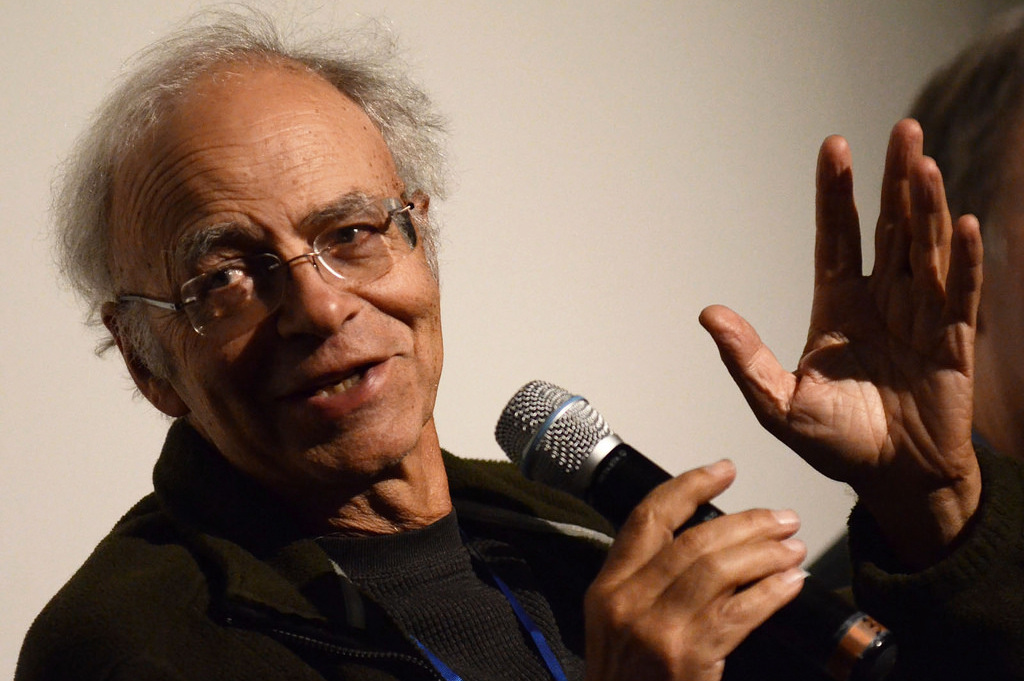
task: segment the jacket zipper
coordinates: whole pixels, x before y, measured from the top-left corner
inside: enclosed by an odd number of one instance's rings
[[[280,640],[287,641],[316,651],[333,655],[357,660],[404,663],[416,667],[424,672],[432,679],[436,681],[445,681],[435,669],[426,661],[414,655],[392,651],[370,651],[345,646],[306,634],[288,630],[280,627],[267,624],[261,625],[252,620],[251,624]],[[223,619],[225,624],[231,626],[239,626],[235,617],[228,616]]]

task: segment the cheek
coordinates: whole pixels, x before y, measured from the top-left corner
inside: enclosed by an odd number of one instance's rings
[[[430,364],[436,364],[436,370],[439,371],[443,353],[439,291],[436,282],[430,274],[424,269],[426,276],[417,286],[418,295],[409,300],[414,304],[410,305],[409,314],[416,337],[418,354],[429,359]]]
[[[428,316],[424,321],[424,328],[422,335],[427,338],[430,345],[430,352],[432,356],[436,372],[440,373],[443,356],[443,341],[442,328],[440,318],[440,307],[439,303],[435,301]]]
[[[391,276],[379,281],[374,291],[367,291],[366,300],[400,327],[413,346],[406,348],[406,352],[413,352],[417,366],[416,372],[420,390],[424,387],[435,388],[440,375],[443,355],[439,288],[424,261],[418,260],[411,263],[412,267],[404,267],[399,271],[393,271]]]
[[[255,394],[255,385],[260,373],[251,348],[252,338],[246,337],[232,340],[216,348],[206,339],[193,332],[194,340],[190,339],[181,345],[176,364],[180,369],[175,378],[193,412],[206,413],[223,411],[226,405],[235,403]]]
[[[363,291],[366,300],[385,313],[399,320],[416,331],[418,335],[440,335],[440,294],[438,284],[431,273],[421,253],[417,252],[400,263],[387,275]]]

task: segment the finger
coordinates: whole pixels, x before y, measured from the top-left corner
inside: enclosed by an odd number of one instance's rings
[[[723,597],[732,597],[737,591],[751,588],[759,582],[773,575],[799,567],[807,554],[806,544],[793,537],[780,541],[767,539],[730,545],[718,551],[703,554],[678,576],[658,601],[658,605],[669,610],[679,607],[704,608],[714,600]]]
[[[733,645],[733,647],[799,594],[807,573],[799,567],[791,567],[782,571],[771,574],[732,595],[722,607],[721,616],[724,620],[732,624],[731,628],[739,638]]]
[[[976,331],[983,276],[983,247],[978,220],[972,215],[960,217],[955,226],[952,241],[949,271],[946,282],[946,306],[943,320],[947,328],[951,329],[950,350],[953,359],[964,372],[973,372],[974,357],[972,340]]]
[[[734,546],[764,540],[783,540],[795,534],[800,528],[799,516],[792,510],[750,509],[742,512],[723,515],[688,529],[678,535],[675,539],[672,551],[678,553],[694,552],[703,553],[710,553]]]
[[[910,170],[916,159],[921,157],[923,145],[923,134],[919,124],[914,119],[903,119],[894,126],[890,135],[884,167],[881,193],[880,220],[891,223],[903,222],[909,217],[911,208],[910,195]]]
[[[666,546],[673,542],[676,529],[692,516],[698,506],[708,502],[727,488],[735,478],[735,467],[731,462],[724,460],[714,464],[685,473],[656,487],[632,512],[618,533],[603,567],[601,579],[612,585],[636,573]]]
[[[983,276],[983,248],[979,222],[974,215],[965,215],[957,221],[952,238],[950,264],[946,284],[947,306],[947,318],[950,323],[964,323],[976,328]]]
[[[913,277],[912,287],[915,292],[937,302],[944,301],[946,275],[949,267],[950,247],[952,224],[947,205],[941,174],[933,159],[924,156],[913,167],[911,173],[911,198],[913,206],[911,222],[912,238],[910,250],[910,264]]]
[[[654,607],[666,620],[681,612],[703,613],[692,626],[705,629],[697,638],[712,645],[715,653],[728,654],[752,631],[799,592],[805,575],[799,566],[806,556],[806,546],[798,540],[792,539],[784,542],[768,541],[732,548],[707,557],[685,573],[656,601]]]
[[[779,570],[798,564],[807,552],[795,558],[787,553],[785,562],[766,560],[767,547],[780,547],[798,531],[800,524],[796,513],[788,510],[778,511],[757,509],[723,516],[689,529],[681,534],[636,574],[653,585],[661,579],[667,587],[687,571],[694,571],[693,584],[701,584],[701,576],[714,577],[707,583],[716,584],[715,593],[731,590]],[[762,546],[761,555],[753,550],[752,546]],[[803,546],[799,540],[794,540],[794,546]],[[777,551],[773,558],[781,558]]]
[[[882,183],[880,212],[875,234],[875,257],[873,269],[874,278],[883,277],[890,280],[908,267],[909,227],[911,211],[910,180],[911,166],[922,156],[923,136],[919,123],[911,119],[904,119],[896,124],[891,133],[886,158]]]
[[[859,220],[853,197],[853,180],[849,146],[841,136],[830,136],[822,144],[818,157],[816,186],[815,287],[840,279],[862,274]]]
[[[718,347],[722,360],[759,422],[771,433],[779,436],[781,427],[787,419],[796,384],[795,376],[783,368],[773,354],[761,340],[752,326],[736,313],[724,306],[716,305],[704,309],[699,318],[701,324],[710,334]]]

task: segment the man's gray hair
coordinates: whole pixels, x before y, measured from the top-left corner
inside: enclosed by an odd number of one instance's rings
[[[1024,7],[1000,16],[991,28],[934,75],[917,97],[909,115],[920,122],[924,131],[924,152],[935,159],[943,175],[950,209],[954,216],[971,213],[979,217],[987,245],[990,240],[986,229],[1008,159],[1017,147],[1013,144],[1024,110]]]
[[[428,97],[409,79],[397,55],[394,41],[386,29],[373,23],[357,33],[293,41],[284,37],[270,18],[256,10],[207,11],[193,17],[177,31],[138,54],[130,71],[97,111],[91,125],[79,139],[59,175],[54,198],[54,223],[58,265],[87,306],[89,323],[99,324],[104,303],[113,301],[118,294],[111,270],[113,233],[122,226],[112,224],[112,186],[120,166],[173,109],[175,103],[199,77],[225,63],[241,61],[293,64],[319,75],[360,106],[380,130],[408,192],[420,190],[437,199],[445,195],[444,121],[433,109]],[[166,376],[167,366],[141,308],[137,304],[124,310],[115,323],[137,357],[158,375]],[[437,236],[432,225],[425,225],[422,236],[429,264],[437,277]],[[110,348],[113,340],[108,338],[100,349]]]

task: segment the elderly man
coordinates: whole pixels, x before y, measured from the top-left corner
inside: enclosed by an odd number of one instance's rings
[[[116,343],[141,394],[174,421],[154,471],[154,492],[131,510],[34,623],[19,659],[18,679],[243,679],[718,679],[732,649],[800,590],[803,545],[791,538],[800,523],[790,511],[747,510],[677,533],[693,510],[728,487],[735,469],[725,461],[680,476],[651,493],[608,545],[611,527],[572,498],[527,483],[509,464],[470,462],[442,453],[431,413],[443,358],[429,197],[440,194],[435,121],[421,93],[386,66],[286,49],[257,16],[192,28],[159,44],[102,109],[68,173],[58,204],[66,268]],[[932,552],[977,504],[978,470],[964,453],[963,419],[938,424],[930,407],[958,406],[970,389],[970,354],[981,262],[975,221],[949,221],[937,171],[921,156],[917,128],[906,122],[895,129],[887,166],[884,251],[893,267],[870,286],[893,304],[946,311],[921,319],[920,334],[960,332],[953,344],[907,356],[876,353],[880,369],[899,370],[916,392],[900,395],[903,407],[921,406],[922,420],[889,410],[874,413],[867,433],[854,414],[832,410],[832,420],[818,417],[850,388],[845,376],[828,376],[832,329],[864,330],[842,320],[849,300],[838,293],[816,301],[815,387],[790,396],[788,405],[813,418],[769,425],[808,458],[853,457],[881,437],[899,462],[922,446],[964,467],[939,468],[933,505],[914,517],[932,532],[909,543]],[[840,139],[828,140],[819,162],[819,289],[832,291],[859,277],[847,152]],[[732,315],[717,307],[703,316],[737,373],[753,364],[738,362],[752,341]],[[861,377],[854,389],[885,382],[883,371]],[[907,301],[907,282],[928,295]]]
[[[727,461],[681,477],[664,489],[642,522],[620,533],[616,569],[596,583],[660,594],[698,568],[705,574],[702,590],[665,594],[671,612],[626,613],[614,622],[596,606],[587,611],[586,636],[612,645],[585,645],[583,596],[604,561],[611,528],[578,502],[528,483],[508,464],[466,462],[442,454],[432,415],[442,361],[440,307],[429,212],[430,193],[439,194],[437,121],[423,95],[404,78],[365,60],[285,50],[258,16],[245,16],[191,29],[155,47],[100,113],[71,169],[58,204],[66,268],[111,333],[141,394],[174,421],[154,473],[155,492],[132,509],[32,627],[18,666],[23,679],[396,678],[623,678],[631,668],[650,678],[713,677],[734,645],[799,590],[803,545],[789,539],[799,525],[792,512],[755,511],[720,519],[682,551],[660,551],[696,505],[724,490],[734,473]],[[702,568],[701,557],[723,553],[732,560],[718,569]],[[637,627],[632,639],[611,630]]]

